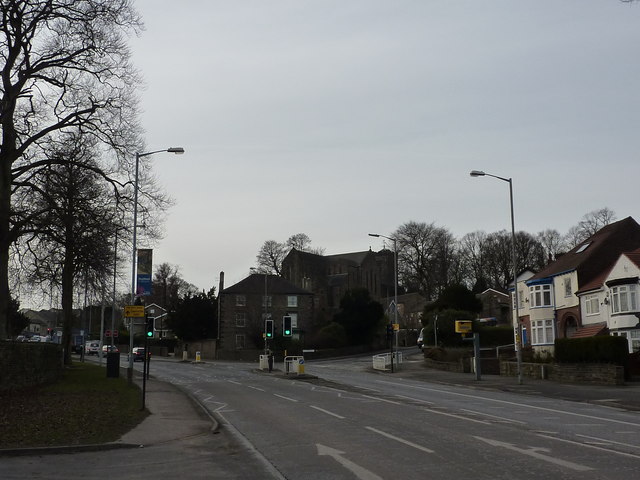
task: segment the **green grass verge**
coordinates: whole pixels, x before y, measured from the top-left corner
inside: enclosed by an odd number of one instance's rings
[[[53,385],[4,394],[0,392],[0,448],[14,448],[93,444],[103,443],[115,441],[139,423],[148,415],[148,410],[141,411],[141,393],[137,386],[128,384],[126,378],[106,378],[106,370],[102,367],[87,363],[75,363],[66,369],[62,379]]]

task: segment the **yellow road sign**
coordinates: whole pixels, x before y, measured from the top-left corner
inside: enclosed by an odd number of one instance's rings
[[[128,318],[145,318],[145,310],[143,305],[127,305],[124,309],[124,316]]]
[[[455,332],[458,333],[468,333],[472,331],[472,321],[464,321],[459,320],[455,321]]]

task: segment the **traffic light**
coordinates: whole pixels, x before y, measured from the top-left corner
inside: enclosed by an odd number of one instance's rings
[[[292,317],[288,316],[283,316],[283,336],[286,337],[291,337],[292,335]]]
[[[266,319],[265,324],[265,335],[267,339],[269,339],[273,338],[274,334],[274,321],[271,319]]]
[[[154,333],[154,318],[146,316],[146,337],[149,338],[153,337]]]

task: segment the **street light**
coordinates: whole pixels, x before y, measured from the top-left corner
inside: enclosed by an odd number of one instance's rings
[[[398,323],[397,313],[398,307],[397,289],[398,285],[397,260],[397,242],[396,238],[394,238],[379,234],[369,233],[369,236],[377,238],[381,237],[389,240],[393,242],[394,246],[394,324]],[[395,344],[395,350],[397,354],[398,346],[397,344],[398,340],[397,333],[394,330]],[[394,372],[393,359],[394,355],[392,346],[391,369],[393,374],[393,370]]]
[[[473,177],[487,176],[495,178],[509,183],[510,200],[511,220],[512,246],[513,279],[514,289],[515,312],[514,331],[514,341],[516,350],[517,370],[518,385],[523,384],[522,371],[522,349],[519,322],[519,304],[517,278],[516,249],[516,243],[514,217],[513,197],[512,178],[506,178],[476,170],[472,170],[469,175]]]
[[[178,154],[184,154],[184,148],[180,147],[170,147],[170,148],[143,153],[136,153],[134,185],[134,215],[133,219],[132,258],[132,281],[131,302],[132,306],[135,302],[136,290],[136,267],[137,245],[137,221],[138,199],[138,188],[139,162],[140,158],[163,152]],[[133,354],[132,356],[134,334],[133,329],[133,319],[130,319],[130,325],[129,365],[127,373],[129,381],[132,381],[133,369]]]

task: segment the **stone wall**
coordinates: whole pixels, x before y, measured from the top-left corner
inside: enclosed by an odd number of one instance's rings
[[[63,370],[63,351],[61,346],[53,343],[36,343],[8,342],[0,342],[0,390],[5,391],[21,389],[55,382],[61,377]]]
[[[542,379],[547,379],[558,382],[565,383],[588,383],[604,385],[624,385],[624,367],[611,364],[556,364],[522,363],[522,373],[523,377]],[[500,375],[517,376],[517,362],[501,362]]]

